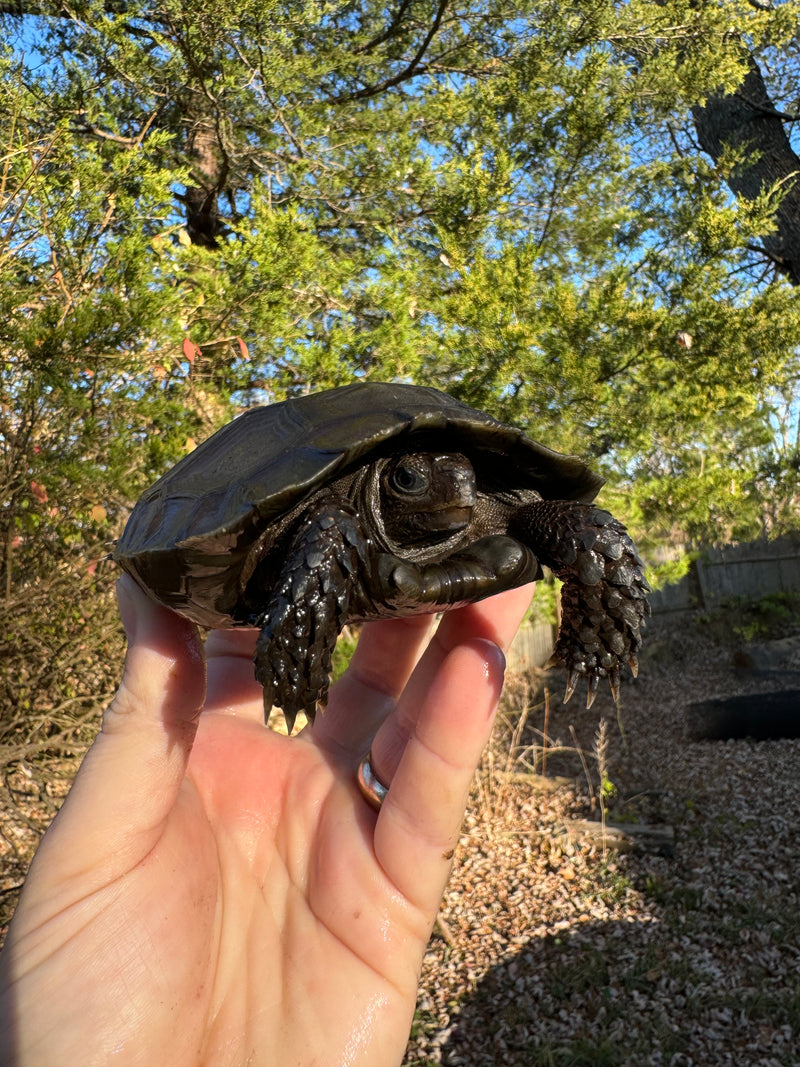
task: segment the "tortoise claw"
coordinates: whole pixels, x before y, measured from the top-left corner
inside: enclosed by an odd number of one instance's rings
[[[599,676],[593,674],[589,676],[588,682],[587,697],[586,705],[587,709],[591,708],[597,693],[599,685]]]
[[[568,670],[565,693],[563,699],[563,703],[567,703],[572,696],[576,688],[579,676],[577,672],[572,670]]]
[[[639,664],[637,655],[631,655],[628,660],[628,663],[632,673],[634,679],[638,677]]]
[[[566,685],[563,701],[566,704],[575,692],[581,673],[573,669],[568,669]],[[619,704],[621,688],[621,678],[619,669],[610,670],[607,675],[615,704]],[[595,700],[599,687],[600,675],[589,674],[586,707],[591,708]],[[638,661],[636,657],[632,656],[629,661],[633,676],[636,677],[638,669]]]
[[[297,716],[296,710],[281,709],[283,714],[287,730],[287,735],[291,736]]]
[[[620,696],[620,674],[618,670],[614,670],[609,673],[609,681],[613,697],[615,704],[619,704]]]

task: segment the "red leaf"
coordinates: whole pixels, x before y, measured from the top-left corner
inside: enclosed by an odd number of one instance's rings
[[[248,348],[246,344],[241,337],[236,336],[236,339],[242,359],[249,360],[249,352]]]
[[[44,504],[48,498],[47,491],[42,484],[32,480],[30,484],[30,489],[36,500]]]
[[[187,337],[183,342],[183,353],[188,362],[192,364],[199,353],[200,355],[200,347],[197,345]]]

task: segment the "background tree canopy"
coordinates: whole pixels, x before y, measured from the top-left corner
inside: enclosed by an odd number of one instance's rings
[[[111,575],[95,569],[141,488],[239,407],[365,377],[432,383],[520,425],[556,449],[580,453],[610,479],[604,496],[646,543],[700,543],[779,531],[795,523],[800,459],[796,391],[800,329],[800,166],[792,140],[798,117],[798,0],[555,3],[550,0],[397,0],[395,4],[261,0],[104,0],[69,3],[1,0],[0,177],[0,480],[0,568],[7,618],[63,589],[84,591],[70,621],[43,611],[35,640],[52,651],[49,678],[80,669],[67,654],[88,627],[95,580],[106,589]],[[30,648],[11,625],[8,649],[18,657]]]

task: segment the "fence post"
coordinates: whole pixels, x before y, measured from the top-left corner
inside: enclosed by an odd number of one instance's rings
[[[695,563],[695,567],[698,580],[698,586],[700,594],[700,605],[703,610],[707,609],[708,605],[708,589],[706,580],[705,563],[702,558],[698,558]]]

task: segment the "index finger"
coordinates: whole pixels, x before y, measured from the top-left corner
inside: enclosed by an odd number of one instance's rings
[[[207,670],[207,692],[204,711],[245,717],[260,722],[264,721],[263,692],[255,677],[253,658],[259,630],[250,628],[212,629],[205,642]]]
[[[328,711],[316,718],[313,734],[316,742],[345,754],[356,761],[365,753],[378,727],[395,708],[397,700],[413,671],[430,632],[433,615],[421,615],[403,618],[370,622],[365,624],[347,670],[331,689]]]

